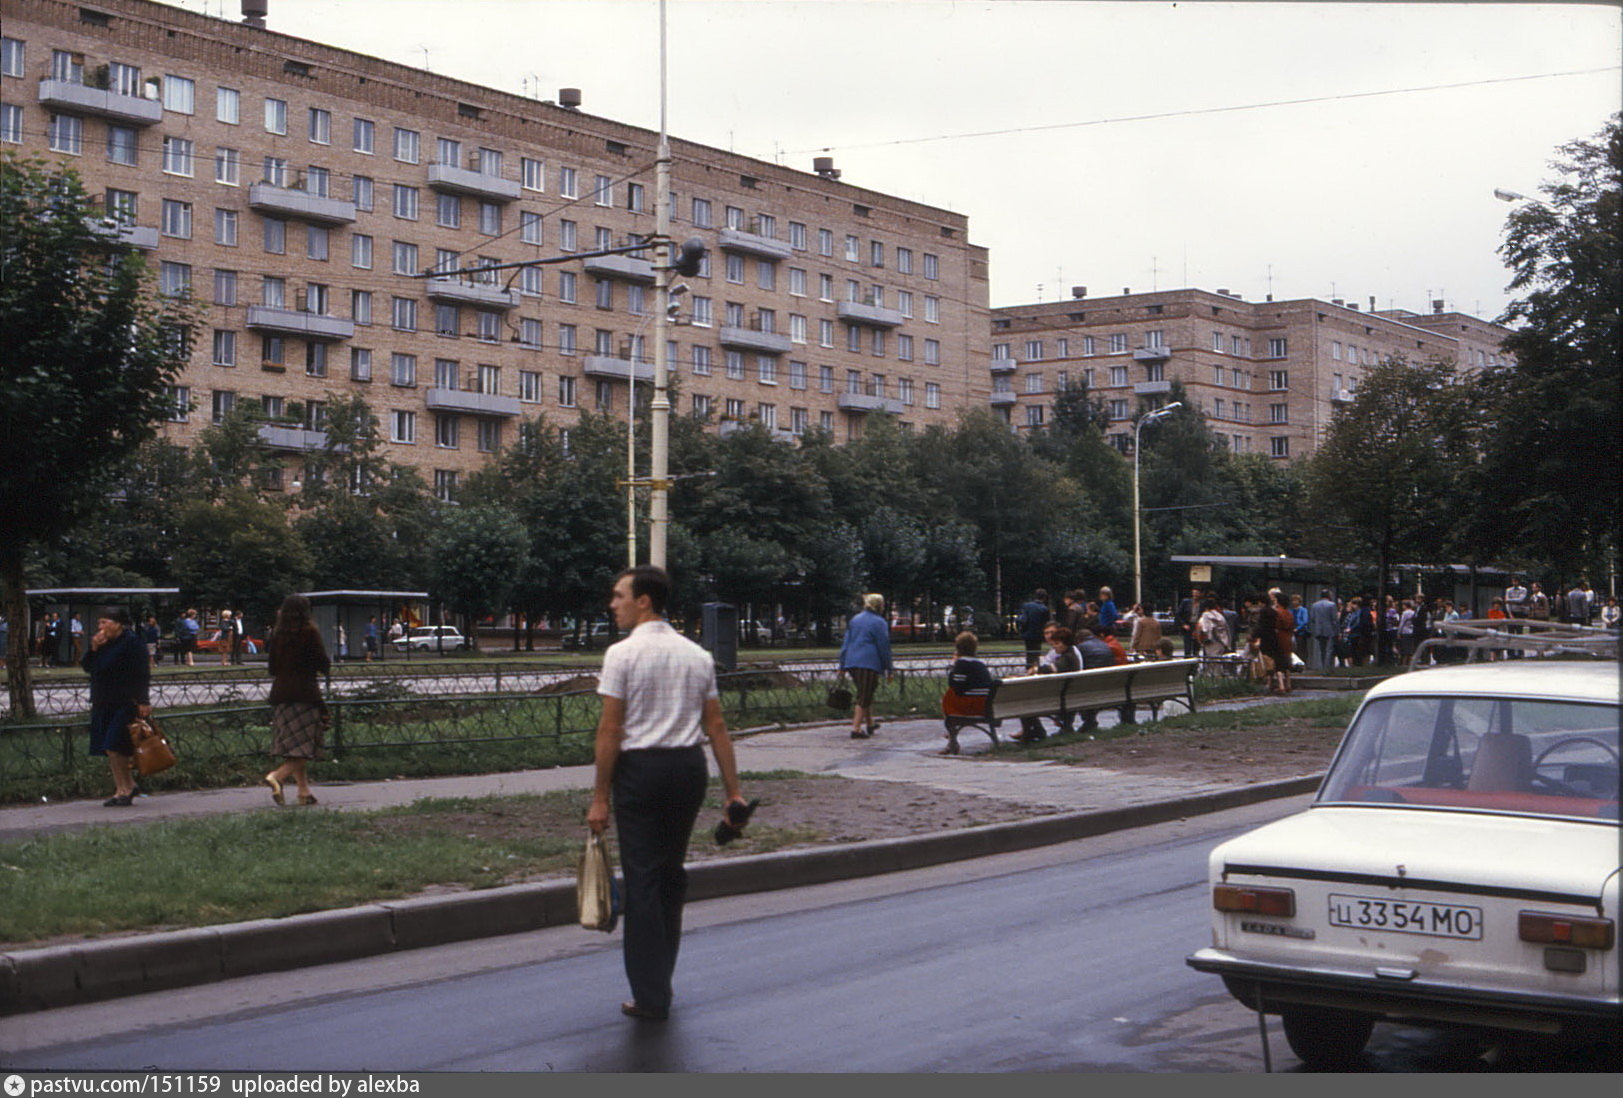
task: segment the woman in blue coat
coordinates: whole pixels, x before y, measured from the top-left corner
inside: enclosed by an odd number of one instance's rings
[[[882,596],[871,592],[863,597],[864,609],[849,621],[843,640],[839,659],[840,671],[851,674],[856,690],[851,738],[858,739],[871,737],[875,729],[871,714],[872,699],[881,673],[889,677],[892,667],[888,621],[882,615],[884,605]]]

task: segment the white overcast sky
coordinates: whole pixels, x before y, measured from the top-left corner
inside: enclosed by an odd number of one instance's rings
[[[809,170],[814,155],[833,155],[846,181],[966,213],[974,242],[990,248],[993,306],[1057,299],[1082,284],[1096,295],[1189,285],[1262,297],[1333,296],[1424,311],[1431,296],[1492,318],[1507,304],[1507,274],[1495,252],[1509,207],[1491,196],[1495,186],[1535,195],[1559,144],[1594,134],[1623,103],[1623,18],[1614,4],[1085,2],[1025,0],[669,0],[669,116],[672,135]],[[657,129],[658,4],[653,0],[269,0],[269,28],[540,99],[580,87],[586,112]],[[1356,98],[1132,121],[1122,118],[1324,97]],[[167,0],[179,6],[238,19],[239,0]],[[1367,93],[1455,84],[1476,86],[1372,96]],[[1522,80],[1511,78],[1600,69],[1593,74]]]

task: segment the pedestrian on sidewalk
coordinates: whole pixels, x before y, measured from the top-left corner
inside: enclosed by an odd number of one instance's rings
[[[308,598],[295,594],[284,599],[267,644],[268,671],[274,677],[268,699],[272,709],[270,755],[283,757],[283,762],[263,778],[276,805],[285,805],[283,785],[290,778],[296,782],[299,805],[315,805],[317,801],[308,784],[308,763],[319,758],[330,716],[317,679],[330,670],[331,662],[319,632],[313,622]]]
[[[672,979],[680,943],[687,879],[684,865],[688,843],[708,785],[703,743],[707,737],[724,785],[725,811],[744,806],[734,752],[720,704],[713,659],[705,650],[673,629],[665,619],[670,580],[662,568],[642,564],[619,574],[610,605],[617,625],[630,635],[606,649],[599,680],[602,712],[596,735],[596,781],[586,823],[595,834],[606,831],[613,813],[625,883],[623,958],[633,998],[621,1004],[622,1013],[641,1020],[662,1021],[668,1016],[673,996]]]
[[[1024,644],[1027,668],[1035,668],[1042,653],[1045,629],[1051,617],[1047,603],[1048,595],[1046,590],[1039,588],[1033,592],[1027,602],[1021,606],[1016,623],[1016,628]]]
[[[850,674],[856,688],[851,739],[871,738],[876,728],[872,715],[873,699],[881,673],[889,680],[893,669],[888,624],[883,616],[884,604],[883,597],[875,592],[863,596],[864,609],[850,619],[843,639],[839,659],[839,671]]]
[[[114,795],[104,803],[104,807],[130,807],[137,789],[132,769],[134,749],[128,726],[137,718],[150,715],[150,667],[146,648],[135,632],[128,609],[110,606],[98,614],[97,629],[80,664],[90,677],[90,754],[107,756],[114,783]]]

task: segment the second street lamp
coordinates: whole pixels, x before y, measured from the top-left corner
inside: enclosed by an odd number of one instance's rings
[[[1141,521],[1139,474],[1140,433],[1145,424],[1164,418],[1182,406],[1181,402],[1174,402],[1141,416],[1135,427],[1133,454],[1133,513],[1134,603],[1139,606],[1142,602]]]

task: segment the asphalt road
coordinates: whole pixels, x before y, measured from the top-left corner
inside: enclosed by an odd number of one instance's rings
[[[233,1070],[859,1072],[1255,1072],[1263,1063],[1255,1016],[1229,999],[1215,979],[1188,970],[1182,959],[1207,937],[1206,851],[1223,838],[1300,808],[1304,797],[1034,851],[870,879],[691,905],[672,1020],[664,1025],[631,1022],[616,1011],[624,992],[617,937],[564,928],[0,1020],[0,1060],[19,1070]],[[1475,1046],[1418,1031],[1380,1026],[1367,1063],[1373,1071],[1587,1070],[1582,1062],[1521,1053],[1486,1062]],[[1274,1021],[1270,1025],[1274,1070],[1298,1069]]]

